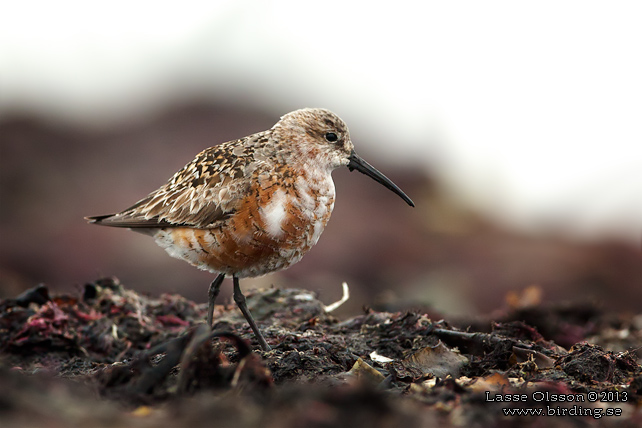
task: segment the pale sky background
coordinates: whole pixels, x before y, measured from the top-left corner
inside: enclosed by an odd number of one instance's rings
[[[616,237],[639,243],[642,229],[642,3],[633,1],[450,1],[446,2],[276,1],[156,1],[138,0],[101,2],[75,1],[0,1],[0,119],[16,111],[34,111],[50,117],[85,125],[108,126],[154,114],[171,102],[193,98],[255,103],[279,115],[303,106],[331,108],[348,122],[357,148],[379,143],[367,151],[398,165],[408,163],[436,174],[447,189],[467,204],[512,227],[532,232],[544,229],[583,238]]]

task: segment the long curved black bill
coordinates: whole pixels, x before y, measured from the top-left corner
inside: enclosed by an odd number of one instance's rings
[[[398,195],[409,205],[413,207],[415,206],[413,201],[396,185],[389,179],[375,168],[359,156],[353,151],[349,158],[349,163],[347,166],[350,171],[356,170],[370,177],[384,186]]]

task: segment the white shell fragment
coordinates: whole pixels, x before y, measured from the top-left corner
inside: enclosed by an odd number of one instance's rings
[[[348,286],[346,282],[342,283],[343,290],[343,294],[342,298],[338,301],[327,306],[323,306],[326,313],[330,313],[338,308],[349,299],[349,290]]]

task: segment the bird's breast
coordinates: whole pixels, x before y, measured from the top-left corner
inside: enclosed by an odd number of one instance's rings
[[[295,200],[294,204],[298,206],[301,212],[301,216],[307,224],[308,241],[311,246],[316,244],[330,217],[334,206],[335,196],[335,189],[333,181],[329,173],[328,174],[315,176],[299,176],[295,181],[293,185],[293,193],[295,196]]]
[[[170,255],[184,260],[202,269],[236,275],[240,277],[261,275],[285,268],[298,261],[318,240],[330,217],[335,201],[334,185],[330,176],[312,180],[302,175],[288,183],[274,183],[268,186],[257,185],[242,201],[238,209],[234,213],[212,228],[200,229],[186,227],[161,229],[155,236],[156,242],[167,250]]]

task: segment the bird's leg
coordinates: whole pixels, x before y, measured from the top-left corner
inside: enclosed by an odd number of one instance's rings
[[[234,300],[243,314],[253,331],[263,351],[270,351],[271,347],[267,343],[264,338],[247,307],[245,297],[242,293],[239,285],[239,281],[237,277],[233,275],[233,280],[234,292],[233,296]]]
[[[216,278],[210,285],[208,292],[208,309],[207,322],[209,327],[212,327],[213,323],[213,317],[214,305],[220,290],[220,287],[225,276],[225,274],[219,274]]]

